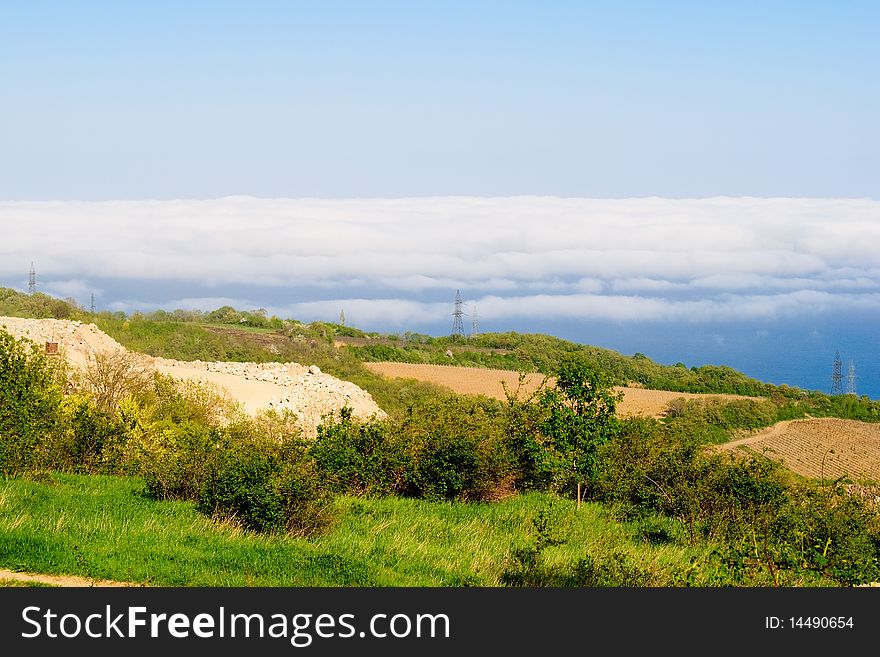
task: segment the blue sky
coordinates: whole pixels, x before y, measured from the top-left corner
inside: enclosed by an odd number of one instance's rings
[[[388,197],[442,195],[502,196],[527,194],[598,197],[657,196],[670,197],[743,196],[879,197],[880,140],[879,4],[871,2],[184,2],[43,2],[5,3],[0,10],[0,200],[213,198],[236,194],[276,197]]]
[[[349,323],[368,329],[447,333],[456,288],[478,309],[483,330],[534,330],[688,365],[728,363],[769,381],[822,387],[836,347],[855,361],[871,395],[880,396],[880,350],[873,328],[880,320],[880,2],[268,2],[0,2],[0,285],[24,289],[31,260],[37,265],[39,289],[110,309],[263,307],[286,317],[333,320],[343,308]]]

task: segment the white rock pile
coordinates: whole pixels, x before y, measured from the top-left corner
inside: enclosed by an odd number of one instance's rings
[[[232,397],[241,401],[247,411],[253,413],[263,409],[289,410],[296,414],[299,424],[307,435],[315,435],[317,426],[325,415],[332,413],[337,415],[344,406],[350,407],[354,416],[361,419],[382,418],[386,415],[367,392],[355,385],[324,373],[315,365],[306,366],[295,363],[276,363],[179,361],[161,358],[143,357],[149,365],[162,372],[178,378],[200,379],[225,387]],[[26,337],[37,343],[56,342],[73,365],[83,367],[95,353],[124,349],[121,345],[94,325],[73,321],[49,319],[27,319],[12,317],[0,317],[0,327],[16,337]]]
[[[264,408],[293,411],[306,433],[312,435],[324,416],[330,413],[337,414],[345,406],[351,407],[353,416],[360,419],[381,418],[386,416],[368,393],[354,384],[324,373],[315,365],[306,366],[295,363],[277,363],[179,361],[153,357],[152,362],[159,370],[180,378],[194,378],[213,382],[226,387],[234,397],[240,399],[251,412]],[[252,396],[255,391],[261,401],[256,404]]]
[[[81,366],[87,363],[91,355],[102,352],[124,349],[118,342],[100,330],[93,324],[85,324],[79,321],[51,319],[29,319],[14,317],[0,316],[0,329],[4,329],[13,336],[19,338],[27,338],[41,345],[48,342],[58,343],[72,364]]]

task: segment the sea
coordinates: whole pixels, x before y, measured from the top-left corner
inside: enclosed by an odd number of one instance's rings
[[[486,326],[485,330],[545,333],[576,342],[612,349],[626,355],[641,353],[659,363],[670,365],[682,363],[689,367],[705,365],[727,365],[763,382],[831,393],[833,384],[834,364],[837,354],[841,363],[841,386],[843,392],[852,392],[876,400],[880,398],[880,314],[875,312],[809,318],[717,323],[659,322],[641,323],[531,321],[513,328]]]

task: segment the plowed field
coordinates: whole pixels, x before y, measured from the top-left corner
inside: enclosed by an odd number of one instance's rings
[[[370,370],[387,377],[398,378],[410,378],[441,385],[461,394],[480,394],[504,400],[505,398],[502,381],[512,390],[517,389],[518,373],[511,371],[480,368],[388,362],[364,363]],[[618,387],[624,394],[623,400],[618,406],[618,415],[635,415],[661,417],[670,401],[677,398],[700,398],[709,397],[729,399],[744,398],[736,395],[705,395],[644,389],[640,388]],[[536,390],[544,379],[542,374],[528,374],[524,382],[520,397]],[[548,383],[552,386],[552,378]]]
[[[727,450],[739,448],[750,449],[781,461],[793,471],[808,477],[820,479],[833,479],[846,475],[855,480],[868,480],[880,482],[880,425],[832,418],[824,418],[781,422],[752,436],[724,444],[720,447]]]

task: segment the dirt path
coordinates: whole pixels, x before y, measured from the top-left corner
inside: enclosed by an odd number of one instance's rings
[[[747,446],[780,436],[787,432],[792,423],[800,423],[809,422],[811,419],[800,419],[796,420],[781,421],[752,435],[737,439],[718,445],[717,448],[722,451],[728,451],[743,446]]]
[[[757,433],[714,447],[718,451],[730,451],[741,448],[764,454],[783,463],[787,468],[806,477],[823,480],[845,477],[862,482],[880,482],[880,424],[833,418],[807,418],[780,422]]]
[[[39,583],[59,587],[143,587],[143,584],[122,582],[107,580],[98,580],[69,575],[61,576],[55,575],[37,574],[17,572],[0,568],[0,582],[10,580],[14,581]]]

